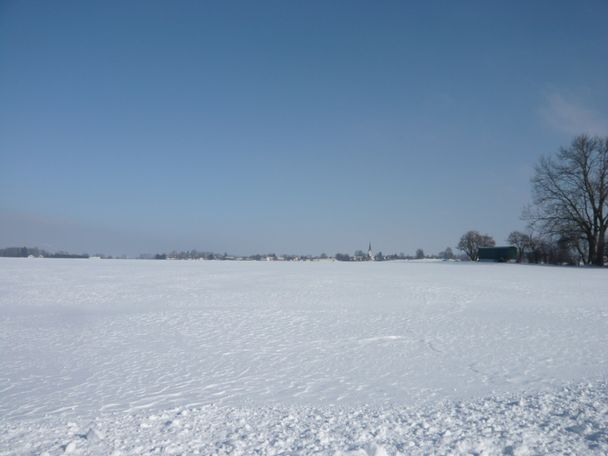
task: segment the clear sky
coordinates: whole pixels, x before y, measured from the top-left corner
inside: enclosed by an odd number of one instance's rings
[[[239,253],[351,253],[371,241],[376,251],[413,253],[419,246],[429,253],[455,246],[461,234],[470,228],[490,233],[502,244],[510,231],[525,227],[519,219],[522,206],[530,200],[529,180],[537,158],[569,143],[578,132],[608,135],[608,1],[361,2],[357,1],[114,1],[0,1],[0,247],[17,245],[113,254],[193,249]]]

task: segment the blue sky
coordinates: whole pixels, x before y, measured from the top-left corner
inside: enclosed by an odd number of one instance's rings
[[[576,133],[608,134],[608,29],[605,25],[608,8],[606,1],[560,2],[185,2],[67,2],[1,1],[0,16],[0,246],[19,245],[114,254],[190,249],[234,252],[319,253],[352,252],[372,242],[377,251],[413,253],[419,246],[432,253],[454,245],[468,228],[488,232],[501,244],[511,230],[524,228],[518,216],[530,197],[529,180],[538,157],[569,143]]]

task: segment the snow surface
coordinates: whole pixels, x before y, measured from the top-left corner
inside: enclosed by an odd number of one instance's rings
[[[0,259],[0,454],[222,454],[544,454],[608,454],[608,356],[608,270],[575,268],[438,262],[302,263],[25,259]]]

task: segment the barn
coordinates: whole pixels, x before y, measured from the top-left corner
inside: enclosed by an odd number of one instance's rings
[[[512,260],[516,260],[517,256],[517,248],[513,246],[508,246],[504,247],[484,247],[478,249],[478,257],[479,261],[483,261],[506,262]]]

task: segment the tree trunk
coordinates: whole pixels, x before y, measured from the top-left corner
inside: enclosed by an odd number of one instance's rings
[[[594,260],[594,264],[598,266],[603,266],[604,264],[605,243],[605,239],[606,227],[602,227],[600,230],[599,235],[596,246],[596,252]]]
[[[595,237],[591,234],[590,236],[588,233],[587,237],[588,245],[588,257],[584,264],[586,264],[591,265],[589,264],[594,264],[596,257],[596,242]]]

